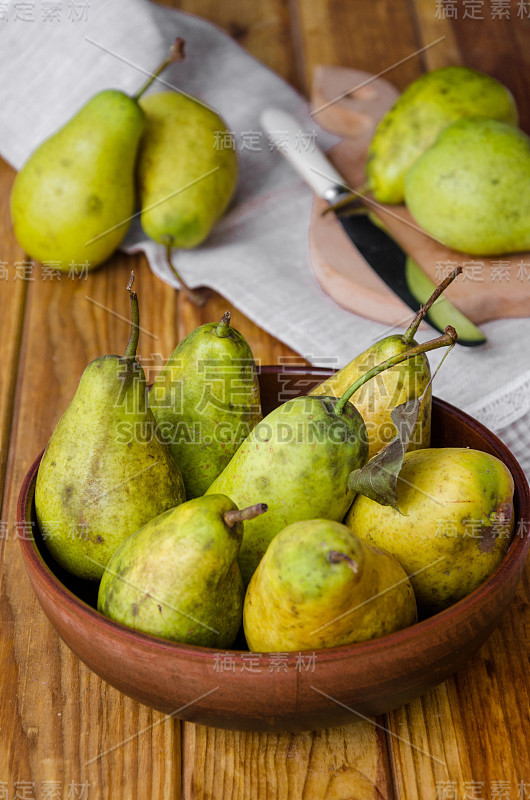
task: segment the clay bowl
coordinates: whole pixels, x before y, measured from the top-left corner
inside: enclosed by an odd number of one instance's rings
[[[498,623],[513,595],[523,569],[529,542],[530,500],[528,484],[518,463],[501,441],[474,419],[445,402],[435,399],[433,410],[433,446],[469,446],[495,455],[505,462],[515,479],[515,514],[519,526],[502,563],[488,580],[471,594],[447,610],[406,629],[369,642],[304,653],[251,655],[243,650],[224,652],[178,644],[132,631],[104,617],[95,610],[96,587],[66,574],[48,556],[35,520],[34,491],[40,456],[29,470],[20,493],[18,509],[19,523],[30,523],[20,543],[27,572],[41,607],[63,640],[88,667],[120,691],[149,706],[182,719],[220,728],[265,731],[308,730],[345,724],[355,719],[352,710],[364,715],[379,715],[408,702],[453,674],[475,652]],[[330,372],[306,368],[283,369],[264,367],[260,378],[265,413],[293,395],[306,393]]]

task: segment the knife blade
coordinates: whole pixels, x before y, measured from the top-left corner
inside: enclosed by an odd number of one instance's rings
[[[336,217],[349,239],[368,264],[393,292],[416,313],[436,287],[421,268],[412,260],[379,222],[374,222],[368,214],[345,215],[337,212]],[[261,125],[273,143],[277,141],[279,151],[310,186],[316,194],[332,205],[352,194],[343,178],[321,150],[313,143],[311,149],[302,150],[296,146],[304,132],[296,118],[284,110],[276,108],[266,108],[260,116]],[[427,313],[426,318],[433,327],[442,332],[449,323],[456,328],[459,336],[458,343],[467,346],[476,346],[484,343],[486,338],[480,329],[473,323],[445,297],[440,297]]]

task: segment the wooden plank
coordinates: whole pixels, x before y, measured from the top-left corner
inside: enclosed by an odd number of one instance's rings
[[[385,720],[361,720],[352,716],[352,724],[346,727],[305,734],[255,734],[220,731],[185,723],[183,727],[183,797],[198,800],[204,798],[251,798],[255,800],[280,798],[337,799],[392,798],[393,790],[388,770],[385,732],[374,723],[383,724]],[[317,63],[336,63],[355,66],[374,71],[408,55],[416,49],[415,33],[404,3],[380,2],[366,6],[358,2],[352,15],[352,2],[331,2],[327,0],[312,0],[311,3],[292,3],[293,41],[302,48],[295,54],[296,63],[305,65],[301,85],[308,90],[313,67]],[[234,323],[247,337],[257,358],[267,363],[277,363],[277,357],[289,357],[289,352],[281,343],[273,342],[234,310]],[[199,313],[185,298],[180,297],[180,334],[184,335],[197,325],[211,320],[211,313],[215,307],[215,319],[228,307],[219,297]],[[241,12],[240,4],[224,3],[222,12],[212,3],[201,2],[201,13],[224,27],[235,6]],[[398,43],[390,31],[382,35],[374,29],[373,8],[377,18],[388,19],[403,30]],[[406,82],[419,74],[420,62],[414,57],[400,68],[400,80]],[[261,13],[266,14],[270,3],[260,3]],[[370,51],[374,46],[379,56]],[[374,66],[379,57],[379,67]]]
[[[184,725],[183,795],[185,799],[234,800],[268,800],[274,798],[295,800],[390,800],[393,796],[387,768],[385,734],[368,721],[356,719],[351,725],[312,733],[282,734],[237,733],[218,730],[188,724]]]
[[[313,0],[309,4],[299,0],[296,7],[302,36],[302,45],[305,67],[305,91],[310,94],[313,68],[318,64],[337,65],[368,71],[375,74],[387,69],[384,76],[401,90],[422,73],[422,55],[415,52],[423,46],[418,40],[413,18],[406,2],[390,2],[386,0],[373,0],[369,3],[348,1],[336,2],[329,0]]]
[[[497,793],[497,797],[524,798],[530,786],[530,764],[528,760],[528,740],[530,697],[528,674],[528,649],[529,643],[527,616],[530,600],[530,568],[526,574],[509,609],[498,627],[476,655],[453,677],[424,697],[389,715],[389,729],[411,742],[412,746],[405,746],[394,737],[390,737],[393,771],[398,795],[411,800],[430,800],[434,797],[473,797],[489,800]],[[505,794],[499,794],[503,785]]]
[[[290,28],[289,9],[287,0],[267,0],[263,2],[241,2],[237,0],[227,0],[218,3],[208,0],[163,0],[164,5],[177,7],[184,11],[209,19],[231,36],[261,62],[295,85],[297,81],[294,51]]]
[[[27,283],[25,278],[24,254],[11,234],[11,223],[9,209],[9,200],[11,188],[15,173],[5,162],[0,161],[0,184],[3,188],[0,198],[0,240],[2,244],[0,252],[0,341],[2,345],[2,357],[0,361],[0,498],[3,492],[9,439],[11,428],[13,404],[16,381],[18,352],[22,330]],[[0,530],[0,539],[4,530]]]
[[[156,331],[157,340],[141,333],[140,352],[149,357],[155,347],[169,353],[175,344],[176,293],[153,277],[144,259],[118,256],[106,266],[85,278],[44,280],[38,267],[35,281],[29,284],[15,408],[14,431],[10,444],[6,501],[2,517],[9,520],[9,538],[3,542],[0,605],[2,635],[0,639],[0,723],[0,777],[13,797],[17,781],[34,784],[33,793],[41,792],[43,781],[59,781],[64,797],[72,784],[90,783],[89,797],[137,798],[178,798],[180,794],[180,724],[130,700],[102,682],[76,659],[57,637],[37,605],[20,557],[14,524],[17,495],[25,472],[48,438],[55,423],[70,401],[85,365],[98,354],[123,351],[128,335],[129,300],[125,288],[132,265],[136,268],[143,329]]]
[[[429,71],[450,65],[457,65],[463,63],[462,57],[451,22],[445,12],[430,0],[413,0],[418,33],[422,47],[427,47],[422,56],[425,71]],[[442,37],[444,39],[437,44],[432,44]]]
[[[527,746],[529,692],[527,653],[528,632],[525,621],[529,603],[529,568],[526,576],[500,626],[461,671],[425,696],[388,716],[389,740],[392,768],[397,796],[413,800],[430,800],[434,798],[460,798],[525,797],[519,792],[522,781],[528,788],[530,781]],[[435,5],[428,0],[415,0],[418,28],[422,41],[427,42],[445,34],[444,42],[426,52],[429,69],[457,63],[463,63],[493,74],[517,92],[520,80],[514,73],[521,62],[518,53],[512,53],[506,62],[498,53],[510,49],[515,24],[509,25],[499,20],[492,21],[488,6],[484,6],[485,21],[463,19],[464,5],[457,3],[457,19],[435,19]],[[405,745],[398,735],[412,744]]]
[[[520,126],[530,134],[530,87],[526,78],[530,64],[528,29],[530,22],[530,10],[527,3],[517,2],[505,3],[499,17],[494,7],[500,8],[502,4],[484,3],[476,2],[468,5],[468,16],[465,16],[464,5],[459,3],[458,13],[451,21],[455,37],[463,57],[464,64],[492,75],[507,86],[513,93],[519,110]],[[471,16],[471,6],[475,6],[477,18]]]

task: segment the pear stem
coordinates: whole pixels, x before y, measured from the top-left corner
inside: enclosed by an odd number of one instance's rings
[[[346,564],[354,573],[358,573],[358,563],[349,556],[341,552],[333,551],[328,552],[328,561],[333,564],[342,562]]]
[[[124,355],[125,360],[133,361],[135,360],[139,337],[139,306],[136,292],[132,291],[132,287],[134,282],[134,273],[131,272],[128,284],[126,288],[130,295],[131,309],[131,329],[128,343]]]
[[[403,337],[404,342],[408,344],[412,342],[420,324],[434,303],[447,288],[463,270],[462,266],[458,266],[437,286],[433,293],[423,306],[418,311],[405,333]]]
[[[150,76],[146,82],[138,92],[133,97],[134,100],[138,101],[139,99],[163,71],[172,63],[185,60],[185,40],[179,37],[177,37],[170,49],[168,57],[162,62]]]
[[[179,282],[180,286],[191,302],[198,307],[204,306],[206,299],[195,292],[187,285],[173,264],[171,257],[172,241],[170,237],[166,237],[165,245],[166,251],[166,259],[168,265]]]
[[[216,335],[220,338],[224,338],[228,336],[230,332],[230,325],[231,315],[230,311],[226,311],[217,326],[215,330]]]
[[[452,346],[458,341],[458,335],[455,329],[451,326],[447,326],[443,335],[425,343],[417,345],[402,353],[392,357],[377,365],[362,376],[349,387],[334,406],[334,411],[336,415],[341,414],[346,404],[354,393],[369,380],[385,370],[394,366],[410,358],[443,347]]]
[[[227,512],[223,515],[225,523],[229,528],[233,528],[236,523],[245,521],[246,520],[250,520],[264,513],[269,509],[266,503],[259,503],[240,510],[234,509]]]

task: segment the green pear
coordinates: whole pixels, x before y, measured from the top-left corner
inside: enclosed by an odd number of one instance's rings
[[[97,609],[112,619],[137,630],[180,642],[207,647],[227,648],[231,646],[241,626],[244,591],[242,579],[236,559],[242,538],[243,520],[267,510],[263,505],[239,511],[231,500],[220,494],[191,500],[152,519],[123,543],[108,563],[99,588]]]
[[[350,400],[362,415],[367,429],[368,445],[368,458],[371,458],[396,436],[397,430],[391,418],[391,413],[396,406],[413,399],[420,397],[426,392],[415,427],[408,446],[410,450],[428,447],[430,443],[431,426],[432,393],[429,384],[431,375],[428,359],[424,353],[405,363],[396,366],[361,387]],[[322,394],[340,397],[347,387],[374,366],[396,354],[404,352],[416,343],[412,335],[409,339],[406,333],[390,335],[372,345],[356,357],[334,375],[312,390],[311,394]]]
[[[349,644],[379,637],[414,624],[417,620],[416,603],[412,587],[403,568],[393,556],[358,538],[344,524],[323,519],[295,522],[282,530],[271,543],[250,581],[244,603],[244,629],[249,649],[256,652],[312,650]]]
[[[357,496],[345,520],[346,524],[361,538],[392,553],[399,561],[409,576],[420,608],[425,613],[437,612],[458,601],[479,586],[499,564],[509,544],[514,524],[513,494],[514,484],[509,470],[499,459],[487,453],[467,448],[438,448],[406,452],[397,483],[398,506],[401,513],[389,506],[383,506],[362,495]]]
[[[392,411],[398,406],[409,401],[423,397],[417,421],[408,444],[408,451],[430,446],[432,401],[431,376],[428,358],[424,353],[378,375],[363,386],[350,398],[363,417],[367,430],[369,449],[368,456],[369,460],[397,435],[397,429],[391,417]],[[443,293],[462,271],[462,267],[458,267],[441,282],[419,310],[404,334],[392,334],[376,342],[358,355],[344,367],[312,390],[310,394],[340,397],[350,385],[375,365],[417,344],[414,338],[421,322],[430,314],[436,315],[440,303],[444,302]],[[465,327],[466,319],[460,320],[456,309],[453,314],[471,339],[477,335],[472,325]]]
[[[152,94],[142,99],[140,103],[146,118],[146,126],[140,147],[137,172],[142,211],[141,218],[143,229],[150,238],[166,247],[167,261],[189,297],[201,306],[202,301],[188,288],[171,261],[171,247],[193,248],[202,243],[225,211],[235,191],[238,169],[236,154],[233,148],[224,146],[223,137],[230,134],[220,116],[201,102],[187,95],[172,91]]]
[[[339,399],[327,396],[303,396],[292,399],[276,408],[258,424],[240,446],[229,463],[208,489],[206,494],[226,494],[240,507],[266,501],[269,510],[266,517],[259,517],[247,523],[238,560],[244,581],[248,583],[271,541],[284,527],[296,521],[319,518],[341,521],[355,496],[349,485],[350,472],[364,466],[368,451],[366,428],[362,416],[348,399],[365,381],[397,363],[431,349],[448,345],[455,340],[453,331],[435,340],[412,348],[375,367],[356,381]]]
[[[518,120],[517,110],[513,96],[508,89],[492,77],[464,66],[448,66],[426,73],[409,85],[400,97],[379,123],[369,148],[367,164],[367,185],[378,202],[394,204],[404,202],[404,178],[413,163],[435,140],[441,130],[458,118],[470,116],[484,116],[504,121],[516,125]]]
[[[409,450],[420,449],[430,445],[432,400],[430,367],[427,355],[423,353],[379,374],[359,388],[350,399],[362,416],[366,426],[369,446],[368,455],[369,460],[396,436],[397,430],[390,413],[399,405],[425,395],[408,447]],[[313,389],[310,395],[327,395],[339,397],[357,380],[376,365],[416,345],[415,336],[420,324],[447,287],[462,270],[460,266],[439,285],[417,313],[404,334],[392,334],[376,342],[357,356],[340,370]]]
[[[252,352],[244,337],[230,325],[230,312],[226,312],[219,323],[205,324],[192,331],[175,349],[150,391],[149,402],[161,432],[181,470],[188,500],[203,495],[214,480],[227,465],[240,444],[262,418],[259,385]]]
[[[144,126],[144,115],[138,104],[138,98],[151,82],[169,63],[183,56],[178,39],[169,55],[134,99],[121,91],[111,89],[100,92],[93,97],[61,128],[34,151],[16,176],[11,195],[11,215],[15,234],[20,244],[30,256],[63,271],[80,266],[87,270],[96,267],[110,256],[125,236],[135,207],[134,170],[139,143]]]
[[[140,104],[146,119],[146,125],[139,152],[138,177],[142,207],[141,220],[145,232],[155,241],[181,248],[197,247],[208,235],[212,227],[224,212],[234,192],[237,178],[237,159],[234,149],[220,144],[223,135],[229,133],[223,120],[211,109],[192,97],[173,91],[150,94],[140,100]]]
[[[36,483],[35,500],[37,519],[46,546],[57,562],[68,571],[83,578],[100,579],[110,557],[126,538],[150,519],[184,501],[185,495],[181,473],[166,444],[160,441],[154,418],[147,402],[147,390],[144,372],[135,359],[138,336],[138,308],[136,294],[131,292],[133,323],[130,339],[124,356],[107,355],[94,360],[85,369],[74,397],[55,428],[40,463]]]
[[[350,403],[339,413],[335,412],[337,399],[324,397],[303,397],[290,400],[273,411],[259,423],[240,446],[228,465],[208,489],[206,494],[227,494],[239,506],[252,505],[260,496],[269,507],[268,519],[258,517],[247,524],[238,560],[245,583],[248,582],[271,541],[278,532],[291,522],[322,516],[342,520],[355,495],[348,488],[348,478],[351,471],[365,464],[367,454],[366,433],[362,417]]]
[[[475,255],[494,255],[530,249],[530,138],[521,130],[503,122],[479,117],[470,117],[451,124],[439,136],[436,141],[415,163],[407,175],[405,182],[405,194],[408,208],[418,223],[431,235],[449,247]]]
[[[107,259],[124,237],[134,210],[134,163],[143,126],[143,114],[134,100],[118,90],[106,90],[96,95],[63,127],[38,147],[25,163],[15,179],[11,197],[11,213],[15,235],[21,245],[30,256],[43,262],[52,262],[54,267],[66,271],[73,265],[86,265],[89,270]]]

